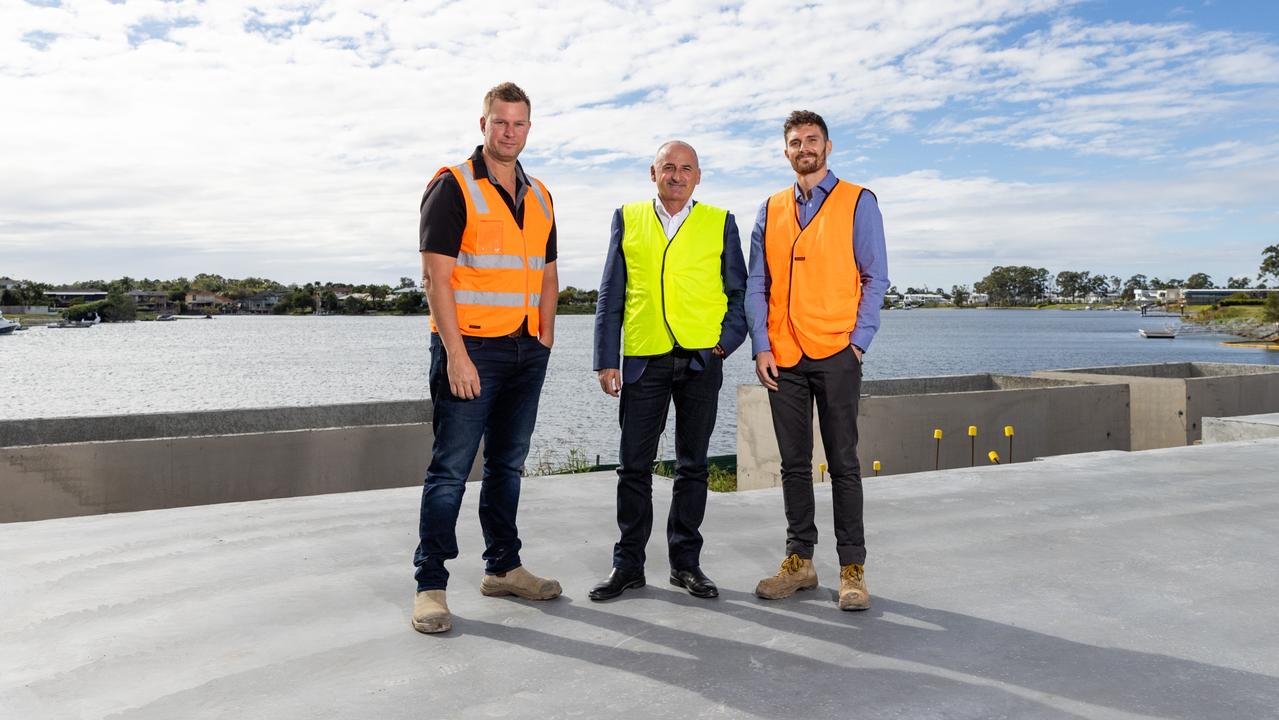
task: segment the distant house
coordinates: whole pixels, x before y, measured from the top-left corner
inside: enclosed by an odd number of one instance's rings
[[[238,303],[238,307],[240,311],[257,314],[270,314],[281,300],[282,294],[274,291],[264,291],[245,298]]]
[[[1215,303],[1237,294],[1254,299],[1266,299],[1270,294],[1279,293],[1279,288],[1274,289],[1258,288],[1232,289],[1216,288],[1198,289],[1178,288],[1168,290],[1168,302],[1183,303],[1189,305],[1203,305]]]
[[[1083,302],[1087,304],[1113,303],[1120,300],[1120,293],[1095,293],[1091,292],[1084,296]]]
[[[335,295],[339,301],[343,301],[349,298],[353,298],[367,302],[372,302],[373,298],[371,294],[367,293],[339,293]]]
[[[415,286],[413,287],[401,288],[393,290],[392,293],[396,295],[402,295],[414,292],[425,295],[425,289],[421,286]]]
[[[939,305],[945,302],[945,298],[940,294],[928,293],[907,293],[903,295],[903,303],[907,306],[931,306]]]
[[[987,293],[973,292],[968,295],[967,304],[974,305],[983,305],[989,303],[989,296]]]
[[[44,291],[43,295],[51,301],[51,305],[59,307],[68,307],[72,305],[108,299],[108,291],[96,289],[82,289],[64,288]]]
[[[4,277],[0,277],[0,291],[18,288],[19,282],[6,276]]]
[[[201,312],[206,313],[218,311],[232,303],[231,299],[214,293],[206,292],[189,292],[186,296],[185,303],[189,311],[199,313]]]
[[[133,299],[138,310],[146,312],[156,312],[162,314],[172,313],[176,308],[176,304],[169,300],[168,293],[160,291],[132,291],[125,294]]]

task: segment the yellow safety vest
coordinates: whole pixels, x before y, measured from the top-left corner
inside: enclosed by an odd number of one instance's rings
[[[668,241],[652,200],[623,205],[624,234],[621,242],[627,275],[623,330],[624,339],[623,352],[625,356],[651,356],[664,354],[677,346],[691,350],[712,348],[718,343],[727,306],[721,270],[727,210],[696,202],[674,237]]]

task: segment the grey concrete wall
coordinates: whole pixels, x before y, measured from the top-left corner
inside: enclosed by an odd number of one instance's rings
[[[418,423],[429,423],[431,418],[430,400],[412,400],[295,407],[272,407],[192,412],[25,419],[0,421],[0,447],[27,445],[250,433],[317,428]]]
[[[429,400],[317,406],[9,421],[0,422],[0,522],[7,522],[418,485],[429,463],[433,439]],[[478,481],[482,474],[482,445],[467,481]]]
[[[995,449],[1007,463],[1009,443],[1003,434],[1004,425],[1014,426],[1013,460],[1020,462],[1034,457],[1106,450],[1128,450],[1130,445],[1129,394],[1126,384],[1092,385],[1064,380],[992,375],[971,375],[864,382],[859,409],[859,454],[863,476],[873,476],[873,461],[880,460],[883,475],[934,470],[936,447],[932,431],[941,428],[940,468],[968,467],[974,453],[976,465],[988,465],[987,452]],[[769,412],[766,390],[756,385],[743,385],[738,388],[738,489],[773,487],[780,484],[780,458]],[[814,441],[814,482],[825,481],[819,466],[827,461],[819,435]],[[978,428],[977,440],[971,444],[966,430],[972,424]]]
[[[1165,363],[1159,364],[1070,369],[1035,372],[1034,377],[1074,380],[1102,384],[1122,383],[1130,387],[1132,402],[1131,424],[1132,450],[1144,450],[1192,444],[1202,438],[1201,420],[1206,416],[1223,417],[1279,411],[1279,369],[1273,366],[1211,363]]]
[[[23,446],[0,448],[0,522],[18,521],[396,487],[420,484],[430,456],[430,425],[405,424],[262,433]]]
[[[1264,414],[1235,417],[1204,417],[1202,422],[1203,444],[1212,444],[1248,440],[1258,440],[1279,438],[1279,413]]]

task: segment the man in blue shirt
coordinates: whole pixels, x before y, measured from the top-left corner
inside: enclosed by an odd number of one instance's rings
[[[777,575],[760,580],[755,594],[766,599],[779,599],[818,585],[812,558],[817,538],[812,471],[812,413],[815,402],[831,474],[836,547],[841,567],[840,609],[863,610],[871,604],[864,580],[865,547],[862,514],[862,489],[857,451],[857,410],[864,356],[880,324],[879,310],[889,284],[882,220],[874,193],[836,178],[826,165],[832,146],[824,120],[814,112],[792,112],[784,125],[785,153],[797,177],[793,186],[772,196],[760,209],[751,237],[746,307],[758,377],[768,393],[779,450],[787,530],[786,556]]]

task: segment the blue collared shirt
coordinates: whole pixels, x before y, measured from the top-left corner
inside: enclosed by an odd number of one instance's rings
[[[622,330],[627,280],[622,241],[625,232],[622,212],[620,208],[615,211],[612,221],[610,242],[598,295],[594,339],[594,370],[618,368],[622,345]],[[718,344],[728,356],[744,342],[747,332],[743,300],[745,293],[745,264],[736,223],[732,213],[728,213],[725,224],[724,249],[721,258],[721,272],[724,290],[728,300],[727,310],[721,324],[721,334]],[[622,383],[632,383],[640,377],[647,366],[648,357],[626,357],[622,359]],[[700,349],[701,368],[709,363],[710,349]]]
[[[880,309],[889,284],[886,247],[882,218],[874,194],[864,189],[857,202],[852,239],[855,260],[862,284],[855,329],[850,335],[850,342],[864,352],[868,350],[880,323]],[[751,235],[745,308],[752,344],[752,355],[772,350],[767,331],[769,289],[771,285],[764,248],[768,200],[764,201],[759,210]],[[794,187],[800,228],[805,228],[817,214],[838,181],[834,174],[830,170],[805,199],[797,183]]]

